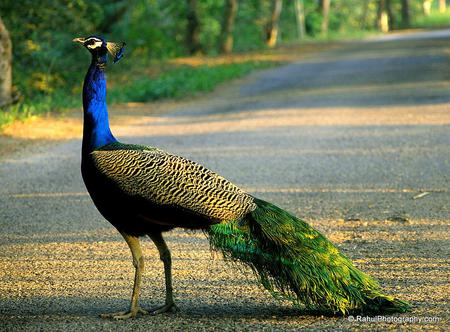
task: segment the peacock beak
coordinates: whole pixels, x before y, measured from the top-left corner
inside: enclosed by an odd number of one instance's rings
[[[80,38],[74,38],[73,41],[74,42],[82,44],[84,44],[84,43],[86,39],[84,38],[78,37]]]

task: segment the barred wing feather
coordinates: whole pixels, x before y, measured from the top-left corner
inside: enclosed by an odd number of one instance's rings
[[[251,196],[224,178],[202,166],[185,158],[169,154],[161,150],[149,147],[123,146],[119,149],[115,143],[113,146],[100,149],[93,152],[92,156],[97,169],[105,176],[117,184],[122,191],[129,195],[142,197],[156,204],[180,207],[194,212],[210,219],[224,221],[237,220],[256,208]]]

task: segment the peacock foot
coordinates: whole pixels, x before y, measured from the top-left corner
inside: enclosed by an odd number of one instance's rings
[[[154,315],[160,314],[162,313],[171,312],[173,313],[178,311],[178,309],[176,305],[172,302],[156,308],[152,310],[150,310],[149,314]]]
[[[130,310],[131,311],[124,311],[120,312],[112,313],[101,314],[100,317],[103,318],[111,318],[117,320],[125,320],[127,319],[136,317],[138,313],[142,314],[143,315],[149,314],[149,312],[139,307],[138,308]]]

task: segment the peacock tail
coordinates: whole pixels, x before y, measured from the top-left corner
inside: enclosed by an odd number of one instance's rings
[[[408,303],[381,293],[379,284],[372,278],[355,267],[351,261],[341,253],[327,238],[303,221],[274,205],[259,199],[254,198],[257,208],[248,214],[240,221],[213,225],[207,230],[211,246],[224,254],[225,258],[241,262],[252,268],[262,285],[275,297],[283,297],[312,310],[344,314],[356,312],[375,313],[405,312],[410,307]]]

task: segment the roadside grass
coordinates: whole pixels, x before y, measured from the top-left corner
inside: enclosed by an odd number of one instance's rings
[[[108,93],[107,100],[109,104],[133,102],[148,102],[165,99],[180,99],[189,97],[214,90],[217,86],[231,80],[243,77],[256,70],[275,66],[294,61],[309,54],[334,47],[337,43],[306,41],[305,42],[282,46],[272,50],[266,50],[219,56],[203,56],[181,57],[165,60],[149,60],[146,56],[138,54],[131,54],[119,63],[115,65],[110,65],[107,70],[108,80]],[[76,67],[67,66],[70,71],[66,73],[69,80],[48,94],[37,93],[22,97],[19,103],[6,108],[0,109],[0,135],[7,126],[17,121],[22,121],[31,117],[49,114],[63,114],[68,110],[81,107],[82,82],[85,70],[75,69],[81,66],[78,63]],[[15,77],[23,84],[27,78],[26,74],[15,71]]]
[[[138,63],[130,59],[131,65],[113,67],[108,73],[108,103],[145,102],[157,100],[175,98],[183,98],[196,95],[200,93],[211,91],[221,83],[245,76],[254,70],[270,67],[285,62],[275,57],[271,57],[266,55],[256,56],[244,61],[238,56],[219,57],[215,60],[207,57],[193,58],[185,63],[173,61],[146,63]],[[81,107],[81,90],[83,75],[79,73],[80,79],[78,85],[54,90],[50,95],[39,95],[29,98],[25,98],[18,103],[0,110],[0,131],[7,125],[17,120],[25,120],[30,117],[50,113],[62,113],[66,110]]]
[[[336,41],[347,41],[360,40],[369,37],[383,34],[377,30],[351,30],[347,31],[331,31],[325,35],[319,34],[313,37],[308,37],[304,39],[307,41],[327,42]]]
[[[195,95],[199,93],[212,91],[218,85],[227,81],[245,76],[254,70],[269,67],[277,64],[269,61],[247,61],[249,62],[212,65],[203,65],[199,66],[185,65],[176,66],[154,77],[147,75],[133,78],[132,82],[112,86],[109,92],[109,100],[114,103],[133,102],[145,102],[164,99],[175,98],[181,98]]]
[[[449,27],[450,25],[450,11],[448,11],[443,13],[435,12],[432,13],[428,16],[422,16],[418,18],[413,22],[412,27],[415,28],[436,28]]]
[[[17,120],[22,121],[27,119],[33,116],[51,113],[60,113],[67,109],[74,108],[78,106],[80,102],[78,97],[72,94],[68,94],[63,90],[58,90],[50,95],[38,96],[34,98],[21,101],[11,106],[0,109],[0,132],[7,125],[12,123]]]

